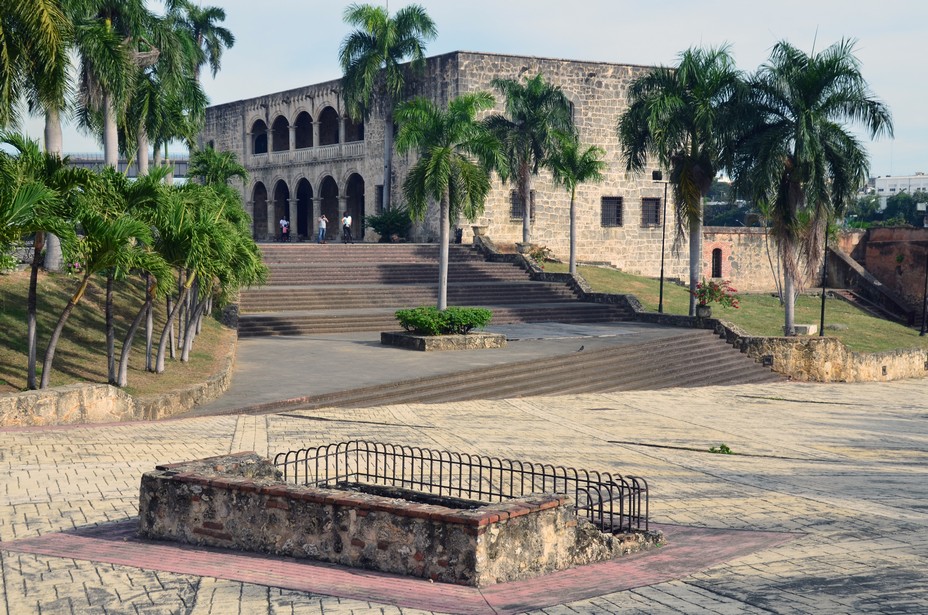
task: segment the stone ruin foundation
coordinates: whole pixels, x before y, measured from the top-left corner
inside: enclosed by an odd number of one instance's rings
[[[160,466],[142,476],[140,495],[140,535],[149,538],[302,558],[477,587],[529,578],[578,565],[599,562],[659,545],[663,538],[659,531],[633,530],[614,533],[600,531],[593,522],[579,515],[572,498],[562,493],[534,493],[492,502],[429,493],[421,489],[373,484],[363,480],[343,480],[319,485],[287,483],[287,467],[283,473],[274,464],[250,451],[224,456]]]

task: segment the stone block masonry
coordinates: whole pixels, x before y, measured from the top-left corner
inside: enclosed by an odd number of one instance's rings
[[[140,534],[146,537],[304,558],[478,587],[533,577],[580,564],[602,561],[659,544],[661,533],[604,534],[576,514],[569,498],[555,494],[538,494],[496,503],[465,503],[449,498],[433,504],[434,498],[400,497],[398,491],[384,496],[369,492],[297,486],[281,482],[277,470],[268,460],[249,452],[158,467],[142,476],[139,507]]]

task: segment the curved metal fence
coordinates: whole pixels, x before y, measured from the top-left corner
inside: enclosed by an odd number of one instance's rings
[[[286,481],[306,486],[333,487],[342,481],[396,487],[436,495],[476,500],[489,503],[540,493],[569,495],[573,500],[576,510],[604,531],[622,533],[637,529],[648,530],[648,484],[643,478],[574,468],[402,445],[356,440],[279,453],[273,463],[283,474]]]

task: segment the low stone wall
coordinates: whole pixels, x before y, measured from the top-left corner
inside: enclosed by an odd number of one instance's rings
[[[343,490],[298,486],[281,482],[275,466],[253,453],[238,454],[163,466],[142,476],[139,511],[141,535],[150,538],[174,540],[192,544],[225,547],[324,561],[478,587],[536,576],[578,564],[605,560],[658,544],[663,536],[654,532],[615,536],[601,533],[586,520],[578,519],[568,497],[542,494],[466,509]]]
[[[21,426],[36,426],[79,423],[98,423],[131,420],[138,418],[135,400],[128,394],[114,386],[99,384],[73,384],[48,389],[0,395],[0,427]]]
[[[40,390],[0,395],[0,427],[117,422],[164,418],[187,411],[197,405],[217,398],[228,389],[231,381],[237,343],[237,339],[233,337],[233,343],[218,373],[205,381],[182,389],[155,396],[134,398],[121,389],[110,385],[84,383],[68,385]]]
[[[507,342],[505,335],[485,332],[477,332],[459,335],[450,335],[428,336],[404,332],[381,332],[381,344],[421,351],[438,351],[457,350],[490,349],[505,347]]]

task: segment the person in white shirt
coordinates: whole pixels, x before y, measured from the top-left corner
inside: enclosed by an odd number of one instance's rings
[[[318,237],[318,243],[326,243],[326,235],[327,223],[328,221],[326,216],[323,214],[319,216],[318,223],[319,228]]]
[[[281,241],[289,241],[289,222],[286,218],[282,218],[279,222],[281,229]]]
[[[342,238],[344,243],[352,243],[351,228],[352,218],[348,212],[346,211],[342,219],[343,234]]]

